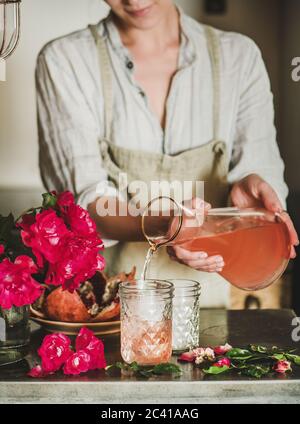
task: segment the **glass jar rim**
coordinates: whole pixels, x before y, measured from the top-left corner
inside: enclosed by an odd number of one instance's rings
[[[201,293],[202,288],[200,282],[196,281],[197,280],[179,279],[170,279],[169,281],[173,283],[174,289],[174,293],[175,295],[181,293],[186,297],[191,296],[200,295]]]
[[[174,290],[174,284],[167,280],[153,279],[147,279],[143,280],[139,279],[134,281],[127,281],[120,283],[119,288],[120,293],[129,294],[143,294],[141,293],[154,295],[158,296],[162,294],[169,294],[167,293],[173,294]],[[139,287],[138,283],[143,283],[150,286],[144,286]],[[160,287],[157,285],[160,284]]]
[[[174,289],[178,288],[195,289],[201,289],[201,283],[195,280],[180,278],[174,278],[167,280],[172,283],[174,287]]]

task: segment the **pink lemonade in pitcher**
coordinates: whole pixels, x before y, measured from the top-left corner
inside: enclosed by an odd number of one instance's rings
[[[202,227],[196,228],[182,228],[179,239],[175,241],[187,250],[194,251],[205,251],[209,256],[220,255],[224,258],[225,266],[220,274],[229,282],[240,289],[247,290],[256,290],[264,288],[268,286],[280,277],[286,268],[289,261],[290,251],[290,243],[289,234],[285,223],[279,222],[272,222],[262,219],[251,217],[233,218],[209,217]]]
[[[161,210],[154,220],[150,212],[158,210],[157,202],[162,198],[158,198],[151,201],[143,216],[142,225],[143,233],[150,245],[144,270],[143,277],[146,273],[148,264],[154,252],[162,246],[180,245],[184,248],[193,252],[201,251],[205,252],[210,256],[220,255],[224,258],[225,266],[220,274],[231,284],[243,290],[260,290],[272,284],[283,274],[289,262],[291,245],[288,228],[279,215],[261,208],[240,209],[235,207],[216,209],[211,209],[206,212],[188,208],[169,198],[172,204],[168,212],[163,215]]]

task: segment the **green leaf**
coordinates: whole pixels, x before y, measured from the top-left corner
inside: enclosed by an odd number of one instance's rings
[[[267,366],[259,365],[248,365],[250,366],[243,368],[240,373],[246,376],[253,377],[259,379],[264,376],[268,374],[270,371],[270,366],[266,365]]]
[[[116,367],[122,370],[129,370],[131,366],[131,365],[124,363],[120,362],[116,362],[115,367]]]
[[[181,374],[181,369],[178,365],[171,363],[164,363],[166,364],[161,364],[157,365],[154,367],[152,372],[156,375],[169,374]]]
[[[57,202],[57,196],[51,193],[45,193],[42,195],[43,199],[43,208],[47,209],[48,208],[53,208],[55,207]]]
[[[128,373],[145,378],[149,378],[156,375],[168,375],[172,374],[181,375],[181,369],[178,365],[171,363],[167,363],[159,364],[153,367],[149,366],[143,366],[139,365],[135,362],[128,364],[120,362],[115,363],[117,364],[107,367],[107,371],[114,367],[118,369],[122,370]]]
[[[293,361],[296,365],[300,366],[300,356],[297,356],[297,357],[293,359]]]
[[[280,353],[272,355],[272,357],[270,358],[277,360],[277,361],[286,360],[286,356],[283,354]]]
[[[244,349],[234,348],[232,349],[226,353],[226,357],[227,357],[234,360],[243,360],[243,361],[251,358],[254,357],[254,354],[250,352],[251,351]]]
[[[219,367],[215,366],[211,366],[211,367],[207,369],[203,369],[203,371],[205,374],[216,375],[223,373],[229,370],[231,368],[227,366]]]
[[[128,366],[132,371],[136,372],[140,370],[141,369],[141,365],[140,367],[137,362],[134,362],[129,365]]]
[[[273,346],[271,350],[271,353],[276,353],[274,354],[280,353],[282,354],[291,353],[297,350],[295,348],[291,349],[285,349],[276,347],[278,346]]]
[[[296,355],[288,354],[286,354],[286,358],[289,360],[294,362],[295,364],[300,366],[300,356]]]

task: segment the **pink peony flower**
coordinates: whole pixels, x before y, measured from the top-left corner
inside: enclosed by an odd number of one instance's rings
[[[42,365],[37,365],[37,366],[31,369],[27,374],[29,377],[36,378],[42,378],[46,376],[46,374],[43,370],[41,366]]]
[[[5,252],[5,248],[1,243],[0,246],[0,256]]]
[[[45,282],[49,284],[62,287],[72,292],[79,287],[81,283],[94,276],[97,271],[103,271],[105,264],[104,258],[99,254],[99,250],[103,249],[103,243],[98,234],[96,225],[87,211],[75,204],[75,200],[73,194],[69,192],[65,192],[57,196],[57,202],[56,209],[49,208],[36,215],[25,215],[19,225],[22,229],[21,234],[23,242],[26,246],[30,247],[37,259],[38,266],[41,268],[46,267],[47,271]]]
[[[36,257],[39,268],[43,267],[45,260],[52,264],[57,262],[66,248],[65,242],[66,240],[66,236],[69,232],[62,218],[58,217],[55,211],[51,209],[47,209],[35,216],[35,221],[30,227],[26,221],[23,225],[23,221],[18,225],[22,228],[21,235],[24,245],[30,247]]]
[[[57,204],[60,210],[64,217],[66,224],[68,225],[72,232],[79,236],[88,237],[91,241],[93,238],[99,248],[103,248],[102,240],[99,239],[95,222],[91,219],[89,212],[76,204],[73,194],[69,192],[64,192],[58,196]]]
[[[31,258],[25,255],[21,255],[15,259],[14,263],[8,259],[4,259],[0,264],[0,306],[4,309],[9,309],[13,306],[19,307],[31,304],[42,294],[43,288],[37,281],[32,278],[32,274],[37,273],[37,267]]]
[[[27,215],[23,215],[22,218],[21,222],[17,223],[17,227],[22,229],[25,231],[30,231],[30,227],[35,223],[35,215],[31,214],[25,214]]]
[[[75,353],[66,360],[63,370],[65,375],[77,375],[86,372],[90,369],[91,359],[91,357],[89,353],[88,354],[86,350],[79,350],[79,351]]]
[[[231,360],[230,362],[229,358],[223,358],[217,361],[217,362],[213,364],[213,366],[222,368],[222,367],[226,366],[230,367],[231,365]]]
[[[77,336],[75,344],[76,350],[75,354],[70,348],[71,342],[69,337],[59,333],[46,336],[38,352],[42,360],[42,364],[35,367],[29,371],[28,376],[35,378],[41,378],[60,370],[63,365],[64,374],[71,375],[75,375],[96,369],[102,369],[106,367],[106,362],[104,354],[104,345],[94,334],[94,333],[86,328],[82,328]]]
[[[57,205],[59,209],[62,214],[67,214],[69,210],[70,207],[75,204],[75,200],[74,196],[71,192],[67,191],[65,191],[57,196]]]
[[[62,285],[62,288],[72,292],[79,287],[81,283],[94,276],[97,271],[103,271],[105,264],[104,258],[99,253],[99,243],[102,242],[99,238],[92,242],[88,239],[71,235],[69,236],[64,250],[55,264],[50,264],[46,278],[46,284],[58,285]]]
[[[276,363],[273,368],[277,373],[283,374],[289,371],[292,371],[291,364],[292,363],[286,360],[281,360]]]
[[[227,343],[224,345],[218,346],[214,348],[214,352],[216,356],[220,356],[224,355],[233,348],[232,347],[232,346]]]
[[[57,334],[52,334],[45,337],[41,346],[38,350],[38,353],[41,358],[42,362],[42,368],[45,373],[52,373],[60,369],[61,367],[72,354],[73,353],[70,347],[71,343],[70,338],[58,332]]]
[[[70,207],[68,217],[69,223],[71,230],[75,232],[75,233],[84,237],[93,237],[97,238],[97,231],[95,222],[91,218],[88,212],[79,206],[78,205],[74,205]],[[101,248],[103,247],[101,243]]]
[[[96,337],[92,331],[84,327],[80,331],[76,339],[75,346],[76,344],[76,351],[80,351],[83,350],[90,354],[91,361],[90,359],[89,370],[99,369],[103,369],[107,366],[104,353],[104,346],[103,342]]]

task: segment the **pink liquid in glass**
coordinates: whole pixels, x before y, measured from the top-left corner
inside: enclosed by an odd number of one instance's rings
[[[172,320],[164,320],[155,322],[151,322],[146,320],[138,320],[126,317],[121,323],[121,353],[123,360],[127,363],[137,362],[140,365],[155,365],[168,362],[170,360],[172,353]]]

